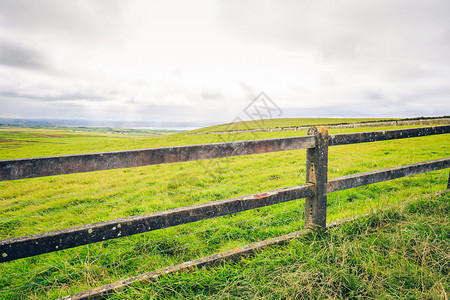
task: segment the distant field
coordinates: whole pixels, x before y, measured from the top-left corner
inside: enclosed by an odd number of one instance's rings
[[[15,127],[0,127],[0,159],[8,159],[60,155],[77,154],[97,152],[138,149],[187,145],[245,140],[261,139],[283,137],[306,135],[306,131],[266,132],[257,132],[225,134],[187,135],[193,131],[177,133],[164,136],[159,136],[145,135],[134,133],[124,135],[86,132],[73,132],[70,130],[64,130],[56,128],[48,128],[44,129]],[[345,129],[332,129],[328,131],[331,133],[368,131],[385,130],[393,129],[395,127],[368,127],[363,129],[359,128]],[[398,126],[397,128],[405,128],[418,127],[420,126]]]
[[[235,131],[262,129],[291,128],[296,127],[304,127],[321,125],[325,126],[330,125],[351,124],[386,121],[412,120],[414,119],[386,118],[282,118],[278,119],[268,119],[253,121],[244,121],[224,124],[207,127],[194,130],[187,132],[187,134],[196,133],[224,132]],[[437,119],[435,118],[414,118],[417,119]],[[447,118],[446,116],[438,118]]]
[[[190,131],[189,133],[194,133],[217,132],[226,131],[247,130],[265,128],[269,129],[291,127],[315,126],[318,125],[345,124],[350,124],[364,122],[370,122],[391,120],[395,120],[397,119],[377,118],[282,118],[280,119],[269,119],[254,121],[247,121],[224,124],[206,127]]]
[[[300,184],[305,182],[305,150],[297,150],[195,162],[179,163],[4,182],[0,182],[0,238],[5,239],[121,217],[158,211]],[[296,201],[213,219],[104,242],[2,264],[0,272],[0,298],[13,299],[20,297],[34,299],[55,298],[164,267],[294,231],[303,226],[303,200]],[[140,134],[117,135],[113,134],[70,132],[66,130],[1,127],[0,132],[0,159],[7,159],[145,148],[303,135],[305,131],[196,135],[178,133],[160,137],[144,136]],[[450,154],[450,141],[447,134],[426,137],[334,147],[330,148],[329,178],[388,167],[446,157]],[[328,221],[330,221],[445,189],[449,170],[444,170],[336,193],[329,195]],[[336,133],[394,129],[389,127],[329,130]]]
[[[179,130],[153,129],[130,129],[120,128],[98,127],[66,127],[60,128],[51,127],[47,129],[60,129],[65,131],[82,132],[87,132],[89,133],[94,132],[98,133],[119,134],[130,134],[137,135],[158,136],[162,136],[170,134],[182,132]],[[46,128],[41,128],[44,129]]]
[[[162,139],[151,139],[161,137],[180,132],[169,131],[147,130],[133,130],[123,131],[101,128],[34,128],[12,127],[0,126],[0,159],[17,158],[82,153],[93,152],[112,151],[120,149],[127,149],[146,148],[149,141],[154,145]]]

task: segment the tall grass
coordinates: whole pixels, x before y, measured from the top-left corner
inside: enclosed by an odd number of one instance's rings
[[[450,209],[449,194],[438,197],[420,199],[402,206],[380,211],[354,221],[315,235],[311,234],[292,241],[286,246],[265,249],[253,257],[243,258],[237,262],[230,262],[215,268],[198,270],[192,273],[181,273],[160,278],[157,282],[151,282],[145,285],[136,285],[125,292],[117,294],[111,299],[304,299],[447,299],[450,288],[449,272],[450,268],[450,247],[449,240],[450,224],[448,216]]]

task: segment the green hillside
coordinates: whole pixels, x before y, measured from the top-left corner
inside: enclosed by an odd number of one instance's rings
[[[273,119],[268,119],[253,121],[245,121],[211,126],[189,131],[189,133],[200,133],[215,132],[228,131],[243,130],[262,129],[260,128],[268,129],[292,127],[314,126],[319,125],[345,124],[349,124],[365,122],[371,122],[391,120],[395,120],[397,119],[377,118],[275,118]]]

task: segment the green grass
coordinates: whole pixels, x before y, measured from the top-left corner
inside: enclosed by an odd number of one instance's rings
[[[298,150],[195,162],[181,163],[11,181],[0,183],[0,239],[10,238],[127,216],[152,212],[295,185],[304,183],[305,150]],[[298,230],[303,226],[303,199],[232,215],[104,242],[2,264],[0,284],[0,299],[28,298],[32,299],[55,298],[150,271]],[[0,133],[0,159],[133,149],[206,143],[225,141],[302,135],[307,132],[272,132],[217,135],[217,134],[190,136],[182,133],[159,137],[136,135],[116,135],[96,133],[78,133],[49,129],[1,128]],[[331,147],[329,155],[329,177],[333,177],[450,156],[448,135]],[[444,170],[331,194],[329,198],[328,219],[330,221],[371,210],[444,189],[449,173]],[[392,129],[392,128],[366,128],[329,130],[334,133]]]
[[[100,132],[83,132],[82,129],[75,131],[65,129],[51,128],[40,129],[36,128],[8,127],[0,127],[0,157],[4,159],[33,157],[98,152],[131,149],[147,148],[158,145],[158,141],[164,141],[166,136],[156,136],[151,134],[131,133],[125,135],[111,134]],[[171,140],[176,142],[176,138]]]
[[[201,128],[187,132],[185,134],[198,133],[223,132],[234,131],[260,129],[271,129],[282,128],[303,127],[308,126],[348,124],[374,122],[385,121],[408,120],[422,120],[426,119],[430,120],[442,118],[446,118],[449,116],[444,116],[440,117],[423,117],[403,119],[399,118],[281,118],[265,119],[250,121],[245,121],[222,124]]]
[[[236,262],[229,262],[220,267],[198,270],[192,273],[179,273],[172,276],[166,276],[146,285],[135,284],[131,289],[114,296],[112,299],[289,299],[447,299],[450,288],[449,272],[450,268],[449,220],[450,206],[450,196],[446,195],[414,201],[404,206],[381,211],[355,221],[330,230],[325,234],[308,235],[292,241],[287,246],[275,247],[261,251],[253,257],[243,258]]]
[[[240,140],[245,140],[262,139],[306,135],[306,131],[262,132],[233,133],[200,135],[187,135],[189,132],[178,133],[160,137],[150,137],[137,134],[121,135],[116,135],[101,133],[89,133],[69,132],[65,130],[53,129],[36,129],[13,127],[0,127],[0,159],[7,159],[62,155],[123,150],[129,150],[149,148],[199,144],[219,142],[228,142]],[[419,127],[421,126],[399,126],[397,127],[372,127],[345,129],[333,129],[329,130],[330,134],[367,131],[372,131]]]
[[[246,121],[222,124],[201,128],[187,132],[190,133],[204,133],[211,132],[234,131],[238,130],[267,129],[294,127],[314,126],[319,125],[346,124],[369,122],[384,121],[396,120],[398,119],[375,118],[281,118],[265,119],[253,121]]]
[[[155,136],[162,136],[177,133],[184,132],[180,130],[156,129],[132,129],[122,128],[100,127],[77,127],[61,126],[57,127],[43,126],[34,126],[26,127],[28,126],[8,125],[0,125],[0,128],[12,130],[13,129],[21,130],[25,129],[29,129],[41,131],[56,131],[65,132],[88,133],[96,133],[119,134],[130,134],[134,135]]]

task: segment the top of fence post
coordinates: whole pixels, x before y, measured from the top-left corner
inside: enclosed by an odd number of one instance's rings
[[[328,151],[329,136],[327,129],[321,125],[316,127],[311,127],[308,131],[308,135],[315,135],[316,147],[307,149],[306,162],[306,182],[314,184],[315,195],[311,197],[307,197],[305,201],[305,227],[314,230],[318,228],[326,228],[326,222],[327,191]]]

